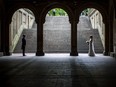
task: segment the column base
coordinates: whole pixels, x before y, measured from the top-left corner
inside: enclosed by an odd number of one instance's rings
[[[109,56],[109,52],[104,51],[103,54],[105,56]]]
[[[3,56],[10,56],[12,54],[9,52],[3,52]]]
[[[0,52],[0,56],[3,56],[3,52]]]
[[[72,52],[71,51],[70,56],[78,56],[78,52]]]
[[[36,56],[44,56],[44,52],[36,52]]]
[[[110,56],[116,58],[116,53],[112,52],[110,52]]]

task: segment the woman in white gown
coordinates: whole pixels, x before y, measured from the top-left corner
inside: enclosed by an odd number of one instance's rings
[[[88,55],[91,56],[95,56],[94,46],[93,41],[93,36],[90,36],[90,37],[89,41],[85,41],[88,43],[89,47]]]

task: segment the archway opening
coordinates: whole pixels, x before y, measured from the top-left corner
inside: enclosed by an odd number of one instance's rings
[[[63,9],[59,8],[53,8],[55,9],[51,9],[47,14],[45,19],[43,36],[43,51],[46,53],[70,53],[71,47],[71,26],[69,22],[69,18],[68,15]]]
[[[26,45],[25,52],[28,53],[34,53],[36,52],[37,42],[37,38],[36,40],[37,36],[37,31],[36,33],[37,29],[37,25],[35,21],[35,17],[32,11],[26,8],[20,8],[22,9],[18,9],[17,12],[16,10],[12,17],[12,19],[9,30],[9,42],[10,52],[13,53],[22,53],[21,44],[22,46],[22,36],[25,35],[26,37],[25,36],[26,40]]]
[[[83,10],[81,14],[80,15],[77,31],[78,37],[77,35],[78,39],[78,52],[81,53],[88,53],[89,47],[89,46],[86,42],[88,39],[89,41],[89,38],[92,34],[94,41],[94,47],[95,53],[103,53],[104,49],[105,37],[105,24],[103,23],[103,19],[101,14],[97,9],[91,8],[86,8],[88,9]]]

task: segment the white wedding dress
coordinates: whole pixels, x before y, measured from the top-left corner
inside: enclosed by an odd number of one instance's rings
[[[95,56],[94,46],[93,41],[91,38],[89,41],[89,50],[88,55],[91,56]]]

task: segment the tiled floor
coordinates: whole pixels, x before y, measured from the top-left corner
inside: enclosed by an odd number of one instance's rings
[[[22,54],[14,54],[11,56],[6,56],[0,57],[0,87],[116,87],[116,59],[113,58],[108,56],[104,56],[101,54],[96,54],[96,56],[94,57],[90,57],[86,54],[79,54],[79,56],[69,56],[69,54],[47,54],[44,56],[35,56],[35,54],[25,54],[28,55],[23,57]]]

